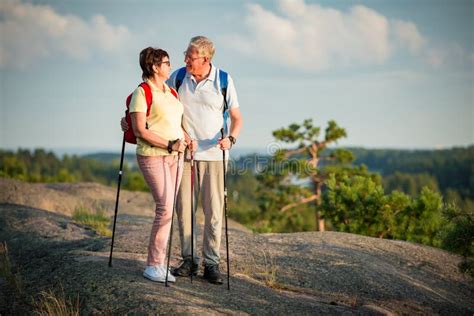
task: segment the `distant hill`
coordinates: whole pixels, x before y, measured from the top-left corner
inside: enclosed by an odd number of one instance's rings
[[[96,160],[104,163],[109,164],[120,162],[120,153],[105,153],[97,152],[99,153],[94,153],[83,155],[82,156],[83,158],[87,158]],[[134,153],[126,153],[124,156],[124,163],[127,163],[129,167],[133,168],[137,167],[136,154]]]
[[[385,177],[396,173],[419,174],[427,174],[433,177],[437,180],[440,191],[444,193],[449,189],[455,190],[464,198],[472,198],[474,195],[474,145],[470,145],[472,146],[438,150],[377,150],[358,148],[353,148],[349,149],[356,155],[355,165],[365,164],[372,172],[378,172]]]
[[[392,174],[397,171],[402,172],[414,173],[430,171],[434,171],[438,168],[448,165],[454,167],[466,162],[470,163],[472,168],[474,162],[474,145],[466,147],[457,147],[448,149],[432,150],[409,150],[385,149],[347,148],[353,152],[356,157],[355,164],[364,164],[368,166],[371,171],[379,172],[383,175]]]

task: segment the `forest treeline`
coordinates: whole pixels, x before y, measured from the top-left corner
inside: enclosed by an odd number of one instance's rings
[[[348,148],[355,156],[354,165],[366,165],[369,171],[381,174],[384,189],[388,192],[397,190],[412,196],[420,194],[423,187],[428,187],[442,194],[446,201],[454,201],[462,208],[474,211],[474,146],[437,150],[395,150]],[[108,185],[116,185],[120,157],[118,154],[100,153],[83,156],[71,155],[57,156],[52,152],[41,149],[32,150],[20,149],[15,152],[0,149],[0,176],[31,182],[96,182]],[[251,155],[238,158],[231,164],[236,172],[229,174],[231,183],[238,185],[239,175],[254,176],[258,171],[257,164],[264,165],[270,157]],[[126,189],[148,191],[144,181],[136,166],[134,153],[125,155],[123,187]],[[250,186],[249,193],[256,191]],[[237,194],[243,195],[242,189]]]
[[[116,186],[120,160],[120,155],[111,155],[109,160],[102,160],[91,157],[83,157],[75,155],[65,155],[60,158],[52,152],[41,149],[36,149],[32,151],[25,149],[19,149],[15,152],[6,150],[0,150],[0,177],[6,177],[29,182],[43,182],[47,183],[60,182],[95,182],[107,185]],[[130,163],[125,163],[123,168],[125,176],[122,182],[122,188],[137,191],[149,191],[140,172]]]

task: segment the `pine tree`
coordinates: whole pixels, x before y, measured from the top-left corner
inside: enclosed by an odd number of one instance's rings
[[[259,176],[260,185],[260,206],[263,213],[271,213],[278,209],[282,214],[302,205],[312,203],[315,215],[315,222],[319,231],[325,231],[325,223],[317,206],[320,204],[323,184],[329,173],[334,172],[335,168],[343,168],[353,161],[354,157],[350,151],[342,149],[335,150],[326,156],[322,154],[328,147],[347,135],[345,129],[339,127],[335,121],[329,121],[325,131],[324,139],[320,139],[321,128],[314,125],[312,119],[307,119],[301,124],[292,124],[285,128],[278,129],[273,132],[273,136],[277,141],[288,144],[290,148],[277,150],[273,155],[270,162]],[[321,168],[322,164],[326,164],[327,168]],[[308,185],[301,185],[297,182],[310,184]]]

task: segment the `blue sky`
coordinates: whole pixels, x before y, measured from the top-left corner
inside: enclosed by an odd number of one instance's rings
[[[338,145],[374,148],[441,148],[474,144],[474,47],[474,1],[449,0],[345,1],[284,0],[280,1],[91,1],[36,1],[2,0],[0,4],[0,112],[0,148],[85,148],[89,150],[120,151],[121,135],[118,124],[124,109],[124,100],[141,80],[137,53],[146,46],[162,47],[169,52],[174,70],[183,65],[182,53],[191,37],[204,34],[214,41],[217,48],[214,64],[228,71],[234,78],[244,119],[244,128],[237,142],[240,148],[265,148],[272,145],[271,131],[310,118],[324,128],[331,118],[347,130],[348,136]]]

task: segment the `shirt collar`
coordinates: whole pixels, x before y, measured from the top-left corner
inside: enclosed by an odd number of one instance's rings
[[[145,82],[150,86],[151,90],[152,90],[156,91],[161,92],[163,93],[162,89],[158,89],[156,86],[151,80],[147,79],[146,80]],[[165,88],[165,92],[169,92],[170,90],[169,86],[165,83],[164,84]]]
[[[203,80],[206,80],[215,81],[217,76],[217,69],[212,63],[210,64],[211,68],[208,77],[205,79]],[[194,76],[188,72],[186,72],[186,76],[190,79],[193,78],[194,80]]]

